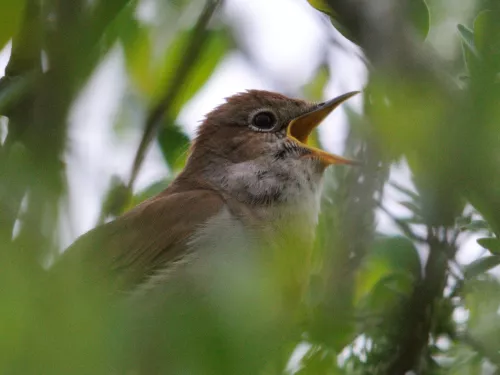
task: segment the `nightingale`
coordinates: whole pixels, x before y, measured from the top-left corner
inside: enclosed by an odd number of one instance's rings
[[[140,204],[123,215],[81,236],[66,252],[68,256],[79,252],[78,262],[93,261],[112,279],[118,289],[130,291],[146,291],[165,283],[175,274],[190,267],[207,254],[219,254],[224,247],[227,254],[217,257],[223,261],[233,251],[248,251],[268,245],[275,248],[290,246],[311,247],[319,214],[322,179],[326,167],[338,164],[355,164],[355,162],[314,147],[307,142],[310,134],[335,108],[358,92],[350,92],[323,103],[313,103],[266,91],[250,90],[227,98],[225,102],[206,115],[191,146],[185,167],[166,190]],[[307,263],[307,253],[278,267],[300,274],[301,263]],[[284,240],[290,233],[292,240]]]

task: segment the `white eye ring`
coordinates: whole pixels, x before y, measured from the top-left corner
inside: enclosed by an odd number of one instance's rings
[[[254,130],[260,132],[268,132],[273,131],[278,123],[278,117],[274,111],[268,108],[264,108],[255,111],[250,114],[249,119],[249,126]]]

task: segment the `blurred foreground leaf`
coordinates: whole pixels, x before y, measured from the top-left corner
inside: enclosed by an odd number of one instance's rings
[[[429,32],[430,26],[430,12],[427,4],[425,0],[412,0],[408,1],[410,18],[413,24],[419,35],[422,39],[426,38]]]
[[[2,0],[0,3],[0,51],[4,47],[7,42],[16,34],[20,26],[25,5],[25,0]]]
[[[172,170],[173,173],[183,168],[187,157],[190,141],[186,134],[175,124],[165,121],[165,125],[160,130],[159,138],[158,138],[161,150],[169,166]]]
[[[474,261],[465,267],[464,274],[465,279],[471,279],[476,277],[479,275],[483,274],[496,266],[500,265],[500,255],[491,255],[483,258],[478,259]]]
[[[500,240],[497,238],[482,238],[477,240],[477,243],[484,248],[488,250],[492,253],[498,255],[500,255]]]
[[[132,206],[135,206],[148,199],[158,194],[168,187],[172,180],[171,178],[167,178],[160,180],[153,183],[151,185],[137,193],[132,200]]]

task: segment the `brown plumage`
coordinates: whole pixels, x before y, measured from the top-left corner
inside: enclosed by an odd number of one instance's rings
[[[120,217],[83,235],[68,250],[64,257],[100,270],[115,283],[118,290],[134,290],[137,286],[167,280],[165,269],[172,270],[189,262],[193,254],[197,257],[216,248],[218,242],[225,243],[237,236],[231,233],[241,232],[243,237],[273,239],[282,235],[283,221],[297,227],[296,234],[309,240],[318,214],[321,179],[325,166],[336,163],[349,163],[349,161],[313,148],[307,145],[307,136],[332,109],[354,94],[350,93],[326,103],[316,104],[290,98],[271,92],[253,90],[233,96],[206,116],[192,145],[186,167],[165,191],[139,205]]]

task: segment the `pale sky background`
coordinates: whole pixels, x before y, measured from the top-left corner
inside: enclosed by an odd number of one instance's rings
[[[296,92],[311,79],[326,52],[333,77],[325,89],[325,99],[348,91],[362,89],[366,83],[367,73],[364,64],[360,59],[358,48],[342,37],[338,37],[339,46],[327,45],[324,19],[303,0],[227,0],[222,10],[224,17],[238,23],[248,50],[260,69],[255,69],[240,52],[230,53],[218,67],[206,86],[186,105],[179,117],[179,122],[191,138],[205,114],[232,94],[251,88],[277,90],[276,81],[290,92]],[[64,230],[63,247],[71,243],[75,237],[92,228],[96,224],[102,198],[109,186],[110,176],[115,175],[127,179],[142,130],[143,119],[139,113],[136,120],[139,126],[117,134],[113,129],[117,118],[123,109],[123,99],[128,87],[123,51],[117,45],[100,65],[75,103],[69,118],[70,126],[67,158],[70,199],[69,217],[62,222]],[[475,1],[447,1],[452,7],[445,8],[453,13],[445,14],[442,22],[431,30],[428,40],[429,47],[445,59],[455,53],[458,46],[456,27]],[[342,154],[347,125],[344,109],[340,107],[319,128],[325,146],[329,151]],[[136,185],[137,191],[162,178],[168,173],[162,159],[158,146],[154,146],[147,156]],[[470,238],[457,258],[462,263],[468,263],[483,252],[475,242],[475,238]],[[397,203],[402,197],[389,188],[386,198],[387,205],[395,214],[410,214],[407,210]],[[409,172],[403,165],[393,169],[392,178],[403,184],[409,185]],[[385,215],[379,214],[378,219],[378,229],[388,233],[395,233],[395,228]],[[10,45],[0,53],[0,75],[4,71],[10,52]],[[360,95],[352,99],[346,104],[356,111],[361,112],[362,99]],[[151,10],[143,6],[140,17],[147,17]],[[331,34],[338,35],[332,27]]]

